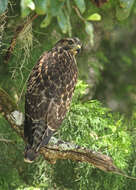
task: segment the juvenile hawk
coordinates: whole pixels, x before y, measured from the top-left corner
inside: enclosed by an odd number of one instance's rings
[[[48,144],[49,141],[54,132],[58,129],[62,122],[69,108],[72,97],[73,92],[77,81],[77,67],[76,63],[75,56],[81,48],[81,44],[78,38],[65,38],[58,41],[54,47],[50,51],[43,53],[38,62],[34,67],[32,71],[28,80],[27,87],[27,91],[25,97],[25,116],[24,131],[24,135],[28,143],[26,147],[25,154],[25,162],[31,162],[35,159],[38,154],[38,150],[42,147]]]

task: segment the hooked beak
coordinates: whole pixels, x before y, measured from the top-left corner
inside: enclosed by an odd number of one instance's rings
[[[81,45],[77,45],[77,49],[76,50],[78,54],[81,50]]]
[[[76,47],[72,49],[74,50],[72,51],[74,55],[78,54],[79,53],[81,49],[81,45],[77,44],[79,45],[75,46]]]

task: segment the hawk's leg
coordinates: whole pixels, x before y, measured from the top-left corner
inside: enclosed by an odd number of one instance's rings
[[[56,131],[50,130],[52,129],[47,128],[44,136],[42,141],[41,146],[43,146],[47,145],[50,139],[55,132]]]

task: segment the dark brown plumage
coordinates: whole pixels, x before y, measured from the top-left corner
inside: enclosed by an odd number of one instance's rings
[[[55,47],[49,51],[44,53],[40,58],[38,62],[34,67],[30,75],[27,85],[27,90],[25,98],[25,116],[24,131],[24,135],[28,143],[26,147],[25,154],[25,161],[32,162],[38,154],[39,148],[45,145],[47,145],[50,139],[54,132],[58,129],[62,122],[69,108],[73,93],[77,80],[77,67],[76,63],[75,56],[81,48],[81,44],[78,38],[65,38],[56,43]]]

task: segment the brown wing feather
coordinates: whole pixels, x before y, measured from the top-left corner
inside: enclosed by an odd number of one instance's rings
[[[27,85],[27,90],[25,98],[25,118],[24,131],[24,135],[28,141],[28,143],[32,145],[34,136],[34,132],[35,124],[39,122],[37,121],[45,120],[47,114],[46,114],[49,103],[48,97],[47,99],[42,92],[43,88],[44,90],[44,85],[43,80],[41,75],[41,71],[43,63],[47,59],[48,55],[49,54],[45,53],[41,56],[38,62],[34,67],[29,77],[29,79]],[[45,99],[44,100],[44,101],[41,100]]]

